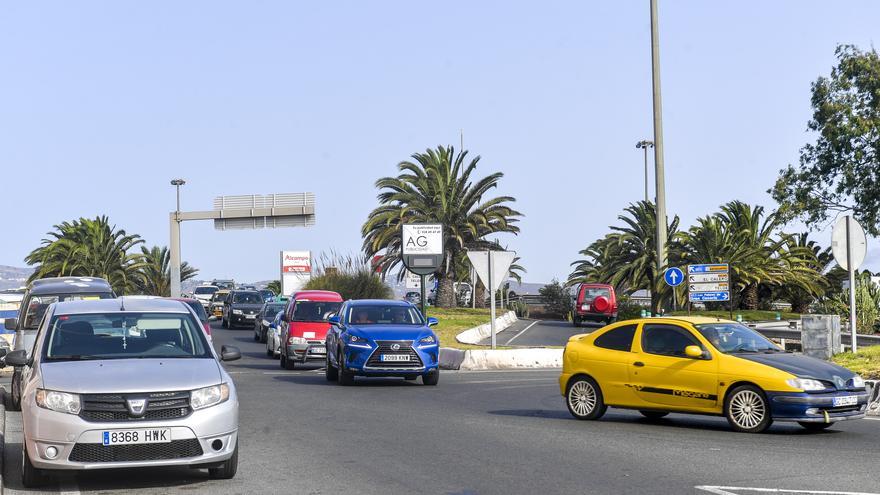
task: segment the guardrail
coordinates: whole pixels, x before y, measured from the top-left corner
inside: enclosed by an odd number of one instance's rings
[[[794,340],[801,340],[801,331],[796,329],[776,328],[755,328],[755,330],[769,338],[780,338]],[[880,345],[880,336],[872,335],[860,335],[856,336],[858,345]],[[850,333],[841,332],[841,344],[851,346],[852,341]]]

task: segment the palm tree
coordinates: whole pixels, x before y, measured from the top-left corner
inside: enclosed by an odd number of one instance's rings
[[[787,286],[799,287],[812,293],[821,291],[817,256],[809,246],[801,245],[792,235],[781,232],[782,219],[775,211],[765,216],[763,207],[749,205],[740,201],[733,201],[721,206],[721,211],[700,219],[689,231],[678,235],[675,242],[680,246],[681,263],[729,263],[732,278],[731,283],[732,292],[739,296],[742,309],[758,309],[760,289]]]
[[[140,270],[141,275],[140,290],[142,294],[170,297],[171,274],[170,267],[170,250],[166,247],[154,246],[148,250],[145,246],[141,246],[141,251],[143,255],[144,265]],[[181,282],[194,278],[199,271],[184,261],[180,268],[180,276]]]
[[[277,295],[281,295],[282,290],[281,281],[279,280],[273,280],[267,284],[267,289],[272,291]]]
[[[46,277],[67,276],[92,276],[106,279],[119,295],[137,290],[141,278],[140,270],[144,265],[143,254],[130,252],[143,241],[137,234],[130,234],[109,224],[107,216],[100,216],[94,219],[83,218],[53,226],[55,231],[47,233],[48,237],[42,240],[41,246],[32,251],[24,260],[30,265],[38,265],[28,281]]]
[[[385,275],[401,262],[401,225],[408,223],[438,223],[444,226],[444,262],[434,275],[438,281],[437,304],[442,307],[453,307],[456,302],[453,287],[457,274],[455,260],[467,248],[481,248],[494,243],[485,239],[486,235],[504,232],[516,234],[520,231],[516,224],[522,215],[508,204],[516,200],[508,195],[487,199],[483,198],[491,189],[496,188],[503,174],[498,172],[479,179],[472,177],[480,159],[479,156],[466,163],[467,151],[455,153],[453,147],[440,147],[412,155],[414,162],[405,161],[398,164],[399,176],[380,178],[375,185],[380,191],[378,197],[380,205],[372,211],[362,227],[363,251],[367,259],[382,253],[377,265]]]

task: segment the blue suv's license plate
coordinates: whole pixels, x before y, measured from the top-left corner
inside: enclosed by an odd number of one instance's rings
[[[102,436],[102,442],[104,446],[117,445],[148,444],[159,443],[167,443],[171,442],[170,428],[153,428],[151,429],[141,429],[119,430],[103,431]]]
[[[382,354],[381,357],[381,361],[386,362],[406,362],[410,361],[410,355],[404,355]]]

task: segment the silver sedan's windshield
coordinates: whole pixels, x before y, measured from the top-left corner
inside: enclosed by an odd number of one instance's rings
[[[718,323],[701,324],[695,325],[698,331],[717,349],[721,352],[727,354],[743,352],[783,352],[780,348],[759,333],[738,323],[726,322],[716,322]]]
[[[212,357],[200,325],[191,315],[174,313],[117,313],[107,314],[57,315],[50,324],[44,343],[44,359],[48,361],[57,360],[159,358],[202,358]]]

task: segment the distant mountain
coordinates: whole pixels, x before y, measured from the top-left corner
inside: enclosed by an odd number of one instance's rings
[[[24,268],[0,265],[0,290],[12,288],[17,288],[25,285],[28,278],[33,272],[33,268]]]

